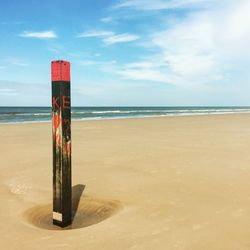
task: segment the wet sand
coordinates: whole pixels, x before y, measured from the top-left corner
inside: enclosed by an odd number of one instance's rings
[[[1,200],[0,211],[0,241],[1,249],[117,249],[143,249],[228,250],[250,250],[250,114],[228,114],[226,115],[213,115],[94,121],[73,122],[72,127],[73,165],[72,163],[74,208],[75,213],[73,225],[63,230],[52,225],[51,219],[52,183],[52,150],[51,127],[50,123],[30,124],[0,125],[1,142],[0,147],[1,156],[0,193]]]

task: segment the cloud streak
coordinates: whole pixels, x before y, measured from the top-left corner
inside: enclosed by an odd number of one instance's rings
[[[53,39],[58,37],[56,33],[55,32],[50,30],[50,31],[33,32],[29,31],[25,31],[18,36],[28,38],[45,39]]]
[[[102,30],[96,30],[92,31],[89,31],[81,33],[78,35],[76,36],[79,38],[97,37],[106,37],[113,36],[114,34],[114,32]]]
[[[123,65],[122,67],[116,70],[116,74],[117,73],[121,76],[126,79],[134,80],[147,81],[157,82],[161,82],[165,83],[170,81],[167,74],[165,74],[164,70],[160,69],[165,66],[164,62],[160,62],[159,60],[155,60],[151,58],[152,59],[146,59],[143,61],[136,62]]]
[[[132,34],[126,33],[122,33],[124,34],[119,34],[110,36],[103,39],[104,43],[108,45],[118,43],[125,43],[135,41],[139,39],[139,36]]]
[[[118,43],[125,43],[135,41],[139,39],[140,38],[139,36],[134,34],[126,33],[117,34],[111,31],[99,30],[95,31],[90,31],[81,33],[76,37],[81,38],[93,38],[91,37],[101,38],[103,43],[107,45],[110,45]]]
[[[29,64],[20,59],[16,58],[7,58],[5,61],[8,63],[16,66],[25,67],[29,66]]]
[[[162,0],[156,0],[152,1],[144,0],[124,0],[112,6],[113,9],[122,9],[126,8],[138,10],[143,10],[148,11],[176,9],[182,9],[194,7],[198,7],[202,5],[204,8],[205,4],[208,4],[215,1],[213,0],[168,0],[170,1]]]
[[[18,94],[15,89],[7,88],[0,88],[0,96],[13,96],[18,95]]]
[[[0,96],[3,103],[7,106],[33,106],[35,105],[48,106],[50,102],[50,86],[46,84],[32,83],[28,83],[18,82],[14,81],[0,80]],[[9,98],[12,96],[17,96],[17,98]]]

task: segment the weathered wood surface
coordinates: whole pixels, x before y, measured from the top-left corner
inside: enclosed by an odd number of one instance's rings
[[[71,121],[70,86],[70,66],[68,62],[62,61],[52,61],[52,106],[53,150],[53,224],[63,227],[70,225],[72,222],[72,211],[71,204],[72,206],[71,181]]]

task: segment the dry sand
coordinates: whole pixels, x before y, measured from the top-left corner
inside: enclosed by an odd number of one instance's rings
[[[73,149],[73,187],[75,203],[83,190],[72,227],[65,230],[58,230],[51,225],[52,167],[51,125],[47,123],[10,125],[0,125],[1,142],[0,146],[1,158],[0,191],[1,202],[0,209],[0,249],[109,249],[145,249],[226,250],[239,250],[250,249],[250,114],[236,114],[234,115],[221,115],[155,118],[96,121],[73,122],[72,127]]]

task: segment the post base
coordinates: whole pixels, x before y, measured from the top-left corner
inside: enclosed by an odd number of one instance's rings
[[[72,224],[72,222],[70,221],[58,221],[53,219],[53,224],[55,225],[63,228],[68,226]]]

